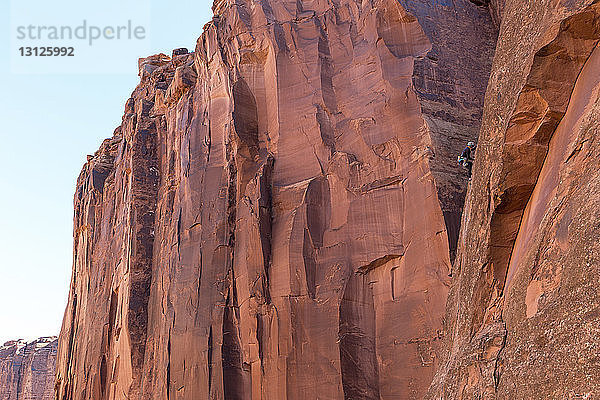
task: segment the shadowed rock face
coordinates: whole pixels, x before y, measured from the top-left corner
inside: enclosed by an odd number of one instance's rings
[[[45,337],[29,342],[21,340],[7,342],[0,346],[0,398],[4,400],[49,400],[53,398],[55,365],[58,341],[57,337]]]
[[[483,6],[488,8],[494,23],[498,28],[502,21],[506,0],[469,0],[473,3],[479,6]]]
[[[140,60],[141,83],[127,102],[123,123],[82,169],[75,197],[75,250],[71,290],[60,339],[56,393],[58,399],[420,399],[426,392],[441,357],[439,347],[451,259],[454,255],[466,182],[454,159],[466,140],[477,134],[496,35],[488,10],[466,0],[398,2],[394,0],[220,1],[214,3],[215,16],[199,39],[194,54],[179,50],[171,57],[160,55]]]
[[[433,382],[428,399],[594,399],[600,395],[600,381],[598,328],[600,317],[597,311],[600,300],[598,289],[599,270],[598,211],[598,128],[600,84],[600,4],[596,1],[538,1],[507,3],[496,55],[488,89],[474,177],[466,204],[456,265],[457,275],[450,292],[446,320],[445,358]]]

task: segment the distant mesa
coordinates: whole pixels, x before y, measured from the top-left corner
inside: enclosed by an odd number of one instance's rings
[[[7,341],[0,348],[0,399],[7,400],[27,399],[36,400],[49,400],[54,399],[55,369],[58,341],[56,336],[38,338],[32,341],[18,340]]]

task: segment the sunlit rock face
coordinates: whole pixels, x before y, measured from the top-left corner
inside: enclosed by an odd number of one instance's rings
[[[58,342],[58,337],[44,337],[30,342],[22,340],[9,341],[0,346],[0,398],[4,400],[48,400],[53,399],[55,366]]]
[[[214,3],[215,18],[206,26],[193,54],[180,49],[171,56],[159,55],[140,60],[140,84],[127,102],[122,124],[87,162],[79,178],[75,197],[74,266],[69,299],[60,338],[56,391],[57,399],[416,399],[424,397],[441,358],[440,348],[451,261],[454,257],[467,178],[456,162],[456,154],[478,133],[497,32],[488,9],[466,0],[443,1],[349,0],[222,0]]]
[[[600,192],[598,125],[600,114],[600,2],[591,0],[414,0],[305,0],[219,0],[194,52],[181,49],[139,60],[141,82],[127,102],[122,124],[83,167],[75,194],[74,267],[68,303],[59,342],[56,399],[438,399],[594,399],[600,396],[599,334]],[[474,173],[466,198],[467,178],[456,164],[456,156],[480,131]]]
[[[537,1],[507,2],[488,90],[474,175],[465,209],[455,268],[456,276],[450,291],[445,327],[444,356],[429,393],[429,399],[593,399],[600,396],[599,333],[600,278],[599,215],[600,191],[599,159],[600,73],[600,4],[596,1]]]

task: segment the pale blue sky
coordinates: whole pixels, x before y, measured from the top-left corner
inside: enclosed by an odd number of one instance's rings
[[[0,0],[0,141],[0,344],[7,340],[19,338],[31,339],[59,333],[67,297],[72,265],[72,236],[73,196],[76,179],[87,155],[95,152],[103,139],[110,137],[120,122],[125,102],[138,81],[135,58],[161,52],[169,54],[172,48],[185,47],[193,50],[204,25],[211,17],[211,0],[145,1],[151,12],[148,29],[150,50],[131,55],[131,59],[117,57],[110,62],[124,63],[122,70],[129,74],[53,74],[33,75],[11,74],[9,38],[11,34],[10,0]],[[71,12],[65,0],[53,0],[52,5],[67,17]],[[31,0],[46,4],[45,0]],[[77,20],[79,14],[70,16]]]

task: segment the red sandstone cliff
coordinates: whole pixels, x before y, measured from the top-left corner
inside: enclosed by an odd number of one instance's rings
[[[79,177],[76,194],[74,272],[59,345],[56,394],[58,399],[591,399],[600,398],[598,289],[600,184],[598,149],[600,4],[591,0],[318,1],[219,0],[193,54],[182,51],[140,59],[141,83],[127,102],[123,123],[88,161]],[[467,179],[454,162],[465,141],[477,136],[482,121],[475,168],[460,225]],[[446,276],[454,259],[453,278]]]
[[[443,359],[427,398],[437,399],[600,399],[600,320],[598,283],[600,279],[600,161],[599,154],[600,86],[600,3],[596,1],[507,1],[488,90],[474,176],[466,202],[454,279],[448,300]]]
[[[21,340],[7,342],[0,346],[0,400],[48,400],[53,399],[55,366],[58,341],[56,337],[47,337],[28,342]]]
[[[439,344],[449,282],[448,274],[455,249],[467,179],[454,160],[464,143],[477,135],[497,31],[487,10],[466,0],[448,2],[379,0],[360,2],[349,0],[280,1],[260,0],[219,1],[214,4],[215,17],[198,41],[195,53],[151,57],[140,61],[141,82],[128,102],[122,124],[89,160],[79,177],[75,199],[75,253],[71,291],[60,338],[57,377],[58,399],[403,399],[424,397],[440,361]]]

